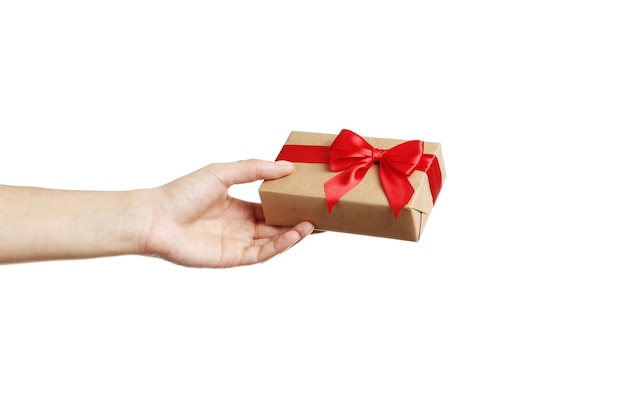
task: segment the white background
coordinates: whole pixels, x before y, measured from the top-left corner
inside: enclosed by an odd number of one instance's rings
[[[625,16],[618,1],[433,2],[263,1],[204,2],[127,0],[100,2],[64,1],[3,1],[0,5],[0,183],[77,189],[130,189],[160,185],[209,163],[254,158],[273,159],[291,130],[333,133],[347,127],[363,135],[442,142],[448,177],[420,243],[333,233],[310,236],[284,254],[261,265],[225,270],[193,270],[151,258],[127,257],[0,266],[0,416],[622,416],[626,414],[626,269],[624,265],[624,153],[626,101]],[[257,183],[233,187],[232,194],[258,202]]]

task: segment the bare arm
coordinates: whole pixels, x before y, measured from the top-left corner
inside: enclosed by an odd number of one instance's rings
[[[66,258],[80,258],[126,254],[138,254],[141,250],[141,238],[147,219],[141,217],[142,205],[139,196],[140,192],[106,192],[57,190],[29,187],[0,186],[0,263]]]
[[[281,177],[292,172],[293,166],[289,164],[255,160],[210,165],[163,186],[151,189],[126,191],[83,191],[57,190],[29,187],[0,186],[0,263],[61,259],[71,259],[132,254],[158,256],[178,264],[199,267],[227,267],[262,262],[287,249],[312,231],[314,226],[307,222],[288,228],[265,225],[260,205],[235,199],[228,195],[228,188],[234,184]]]

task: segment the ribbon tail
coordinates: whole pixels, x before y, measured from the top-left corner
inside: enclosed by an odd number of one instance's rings
[[[356,167],[356,168],[343,171],[328,180],[324,183],[324,187],[326,198],[328,211],[329,215],[335,205],[345,194],[356,186],[362,180],[366,173],[368,168]]]
[[[408,204],[414,193],[414,189],[407,176],[389,167],[381,166],[380,174],[382,186],[392,209],[396,219],[397,219],[402,208]]]

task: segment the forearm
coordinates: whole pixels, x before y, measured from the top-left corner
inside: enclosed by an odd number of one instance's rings
[[[45,189],[41,188],[4,186],[0,185],[0,263],[58,259],[71,259],[141,253],[149,223],[149,209],[139,196],[148,191],[78,191]]]

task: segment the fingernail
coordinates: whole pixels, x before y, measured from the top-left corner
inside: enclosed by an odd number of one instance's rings
[[[293,164],[292,162],[285,160],[279,160],[274,162],[277,163],[275,164],[286,166],[292,166]]]

